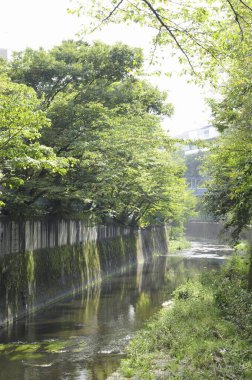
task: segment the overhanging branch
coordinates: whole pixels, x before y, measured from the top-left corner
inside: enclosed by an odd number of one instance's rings
[[[123,2],[125,0],[120,0],[110,12],[101,22],[98,26],[93,29],[92,32],[96,31],[98,29],[111,18],[111,17],[117,10]]]
[[[252,9],[249,5],[248,7],[248,3],[247,5],[244,1],[240,0],[238,1],[242,4],[252,12]]]
[[[190,59],[187,53],[182,46],[178,40],[176,36],[169,27],[163,20],[161,16],[158,12],[159,11],[155,10],[148,0],[142,0],[149,8],[161,25],[162,26],[165,28],[172,38],[179,49],[186,58],[187,61],[193,72],[195,73],[195,71]]]
[[[233,5],[230,0],[226,0],[229,5],[231,9],[234,14],[236,23],[238,24],[241,34],[241,38],[243,41],[244,37],[243,30],[239,20],[240,15],[239,17],[239,15],[235,9]]]

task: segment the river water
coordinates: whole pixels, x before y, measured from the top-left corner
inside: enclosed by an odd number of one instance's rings
[[[193,242],[191,248],[172,255],[154,257],[153,261],[149,263],[130,268],[123,274],[116,274],[104,280],[101,285],[70,298],[62,300],[49,307],[44,311],[19,321],[8,329],[0,330],[0,380],[105,380],[111,373],[115,371],[124,355],[125,348],[132,337],[155,312],[160,309],[163,302],[169,300],[173,291],[178,285],[202,272],[218,268],[224,261],[231,251],[228,247],[208,242]]]

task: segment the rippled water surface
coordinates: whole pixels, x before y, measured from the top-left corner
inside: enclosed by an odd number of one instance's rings
[[[157,257],[150,263],[132,268],[123,274],[115,274],[104,280],[100,286],[81,293],[72,298],[62,300],[44,311],[28,318],[19,321],[12,327],[7,330],[0,330],[0,380],[104,380],[117,368],[122,357],[126,346],[136,331],[141,328],[144,322],[160,308],[162,303],[170,298],[173,290],[182,282],[201,272],[219,267],[230,252],[229,248],[223,245],[193,242],[191,248],[177,254]]]

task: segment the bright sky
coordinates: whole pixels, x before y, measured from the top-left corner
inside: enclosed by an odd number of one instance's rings
[[[10,56],[13,50],[19,51],[29,47],[36,49],[41,46],[48,49],[66,39],[75,38],[76,33],[80,32],[83,21],[75,16],[67,14],[67,8],[73,5],[67,0],[0,0],[0,48],[7,48]],[[164,121],[165,128],[169,130],[172,135],[181,133],[186,130],[194,129],[205,126],[209,123],[210,115],[210,111],[204,103],[204,96],[196,86],[192,84],[188,84],[185,78],[180,78],[174,73],[170,79],[164,76],[157,78],[152,78],[151,81],[159,86],[160,90],[165,90],[169,92],[169,100],[175,105],[175,115],[170,119]],[[138,46],[143,48],[148,51],[151,37],[149,31],[139,28],[127,28],[113,25],[98,33],[92,38],[101,40],[107,43],[113,43],[120,40],[132,46]],[[164,68],[170,69],[171,61],[164,61]]]

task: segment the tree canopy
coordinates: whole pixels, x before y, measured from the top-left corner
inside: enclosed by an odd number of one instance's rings
[[[231,228],[234,239],[238,238],[241,231],[245,227],[251,222],[252,216],[252,167],[251,162],[252,144],[251,127],[245,128],[239,126],[234,128],[232,127],[225,131],[211,151],[208,161],[208,171],[213,178],[208,185],[208,191],[205,198],[208,211],[219,220],[224,220],[225,226]]]
[[[237,47],[246,44],[251,32],[250,30],[252,11],[252,4],[251,0],[181,0],[177,1],[157,0],[113,0],[102,2],[94,0],[87,3],[80,0],[76,0],[75,12],[79,15],[85,15],[90,17],[91,23],[88,28],[89,32],[103,26],[110,22],[119,23],[137,23],[156,31],[153,42],[155,46],[168,46],[174,49],[181,62],[185,63],[191,72],[196,73],[200,78],[212,76],[216,66],[228,68],[228,63],[237,52]]]
[[[160,117],[172,113],[172,106],[166,102],[166,95],[142,79],[143,56],[140,49],[133,49],[121,44],[110,46],[100,43],[88,44],[84,42],[67,41],[49,51],[28,49],[23,52],[16,53],[7,71],[14,82],[32,87],[38,96],[40,112],[52,123],[51,128],[43,127],[37,136],[39,145],[49,149],[57,159],[70,160],[72,165],[65,175],[42,167],[25,175],[25,181],[18,182],[18,194],[23,193],[24,199],[45,212],[93,215],[97,218],[113,218],[125,223],[148,223],[152,220],[167,220],[175,214],[186,212],[176,195],[187,198],[181,165],[173,158],[174,143],[160,128]],[[98,28],[109,22],[122,22],[135,23],[155,29],[154,47],[169,45],[187,67],[202,80],[209,77],[213,79],[216,69],[225,76],[214,77],[222,91],[221,100],[211,100],[215,124],[224,134],[210,156],[210,173],[213,177],[206,200],[210,211],[239,230],[251,220],[250,193],[250,162],[246,154],[250,149],[250,126],[251,28],[252,0],[226,0],[176,1],[136,0],[131,2],[127,0],[98,2],[94,0],[86,4],[79,0],[76,12],[91,17],[91,29]],[[19,201],[14,187],[6,196]],[[23,177],[15,168],[17,178]]]
[[[252,164],[251,159],[252,139],[251,126],[252,128],[251,109],[251,75],[252,71],[251,62],[249,58],[249,47],[247,46],[246,51],[241,51],[240,57],[235,60],[230,68],[229,77],[222,87],[221,98],[218,100],[215,99],[210,101],[213,113],[213,120],[214,124],[222,133],[217,145],[212,148],[212,152],[209,157],[208,170],[212,178],[208,185],[209,189],[205,201],[208,209],[215,217],[224,221],[226,227],[232,227],[233,235],[236,240],[242,229],[250,224],[252,219],[252,205],[251,200],[252,182]]]
[[[64,158],[58,158],[52,148],[40,143],[39,138],[40,138],[42,129],[46,129],[50,126],[50,122],[43,111],[40,110],[40,104],[34,91],[23,84],[19,84],[13,83],[7,75],[1,73],[0,78],[0,165],[1,177],[0,181],[2,189],[1,204],[3,205],[7,192],[24,184],[30,171],[39,171],[43,170],[49,173],[57,173],[61,175],[65,174],[68,168],[68,160]]]
[[[252,4],[251,0],[211,0],[191,1],[183,0],[175,1],[137,0],[133,1],[123,0],[112,0],[101,3],[95,0],[87,4],[80,0],[75,11],[80,15],[90,16],[91,24],[89,31],[101,28],[108,23],[136,23],[156,31],[153,42],[154,49],[158,47],[169,47],[169,51],[178,55],[180,62],[204,84],[205,79],[210,78],[220,95],[220,100],[215,99],[210,101],[213,113],[213,123],[223,134],[216,146],[210,152],[208,170],[213,179],[209,183],[209,190],[205,199],[208,209],[215,217],[223,220],[226,226],[233,226],[233,235],[237,237],[244,226],[251,222],[252,213],[251,196],[251,164],[250,160],[251,142],[251,37]]]
[[[93,218],[97,221],[113,220],[126,225],[146,225],[185,218],[192,207],[192,201],[186,190],[186,186],[183,176],[183,165],[174,159],[175,143],[161,128],[160,121],[162,116],[171,115],[173,108],[167,101],[167,95],[141,78],[143,59],[141,50],[130,48],[122,44],[110,46],[97,42],[91,45],[78,41],[66,41],[48,51],[27,49],[23,52],[15,53],[8,70],[13,82],[24,83],[36,91],[42,111],[51,122],[51,128],[43,128],[39,137],[41,145],[45,146],[60,159],[68,160],[72,165],[63,177],[57,172],[52,174],[45,170],[33,172],[25,182],[7,194],[9,202],[6,212],[18,211],[24,213],[24,208],[20,208],[20,197],[22,193],[23,204],[29,204],[29,209],[34,213],[47,213],[64,216]]]

